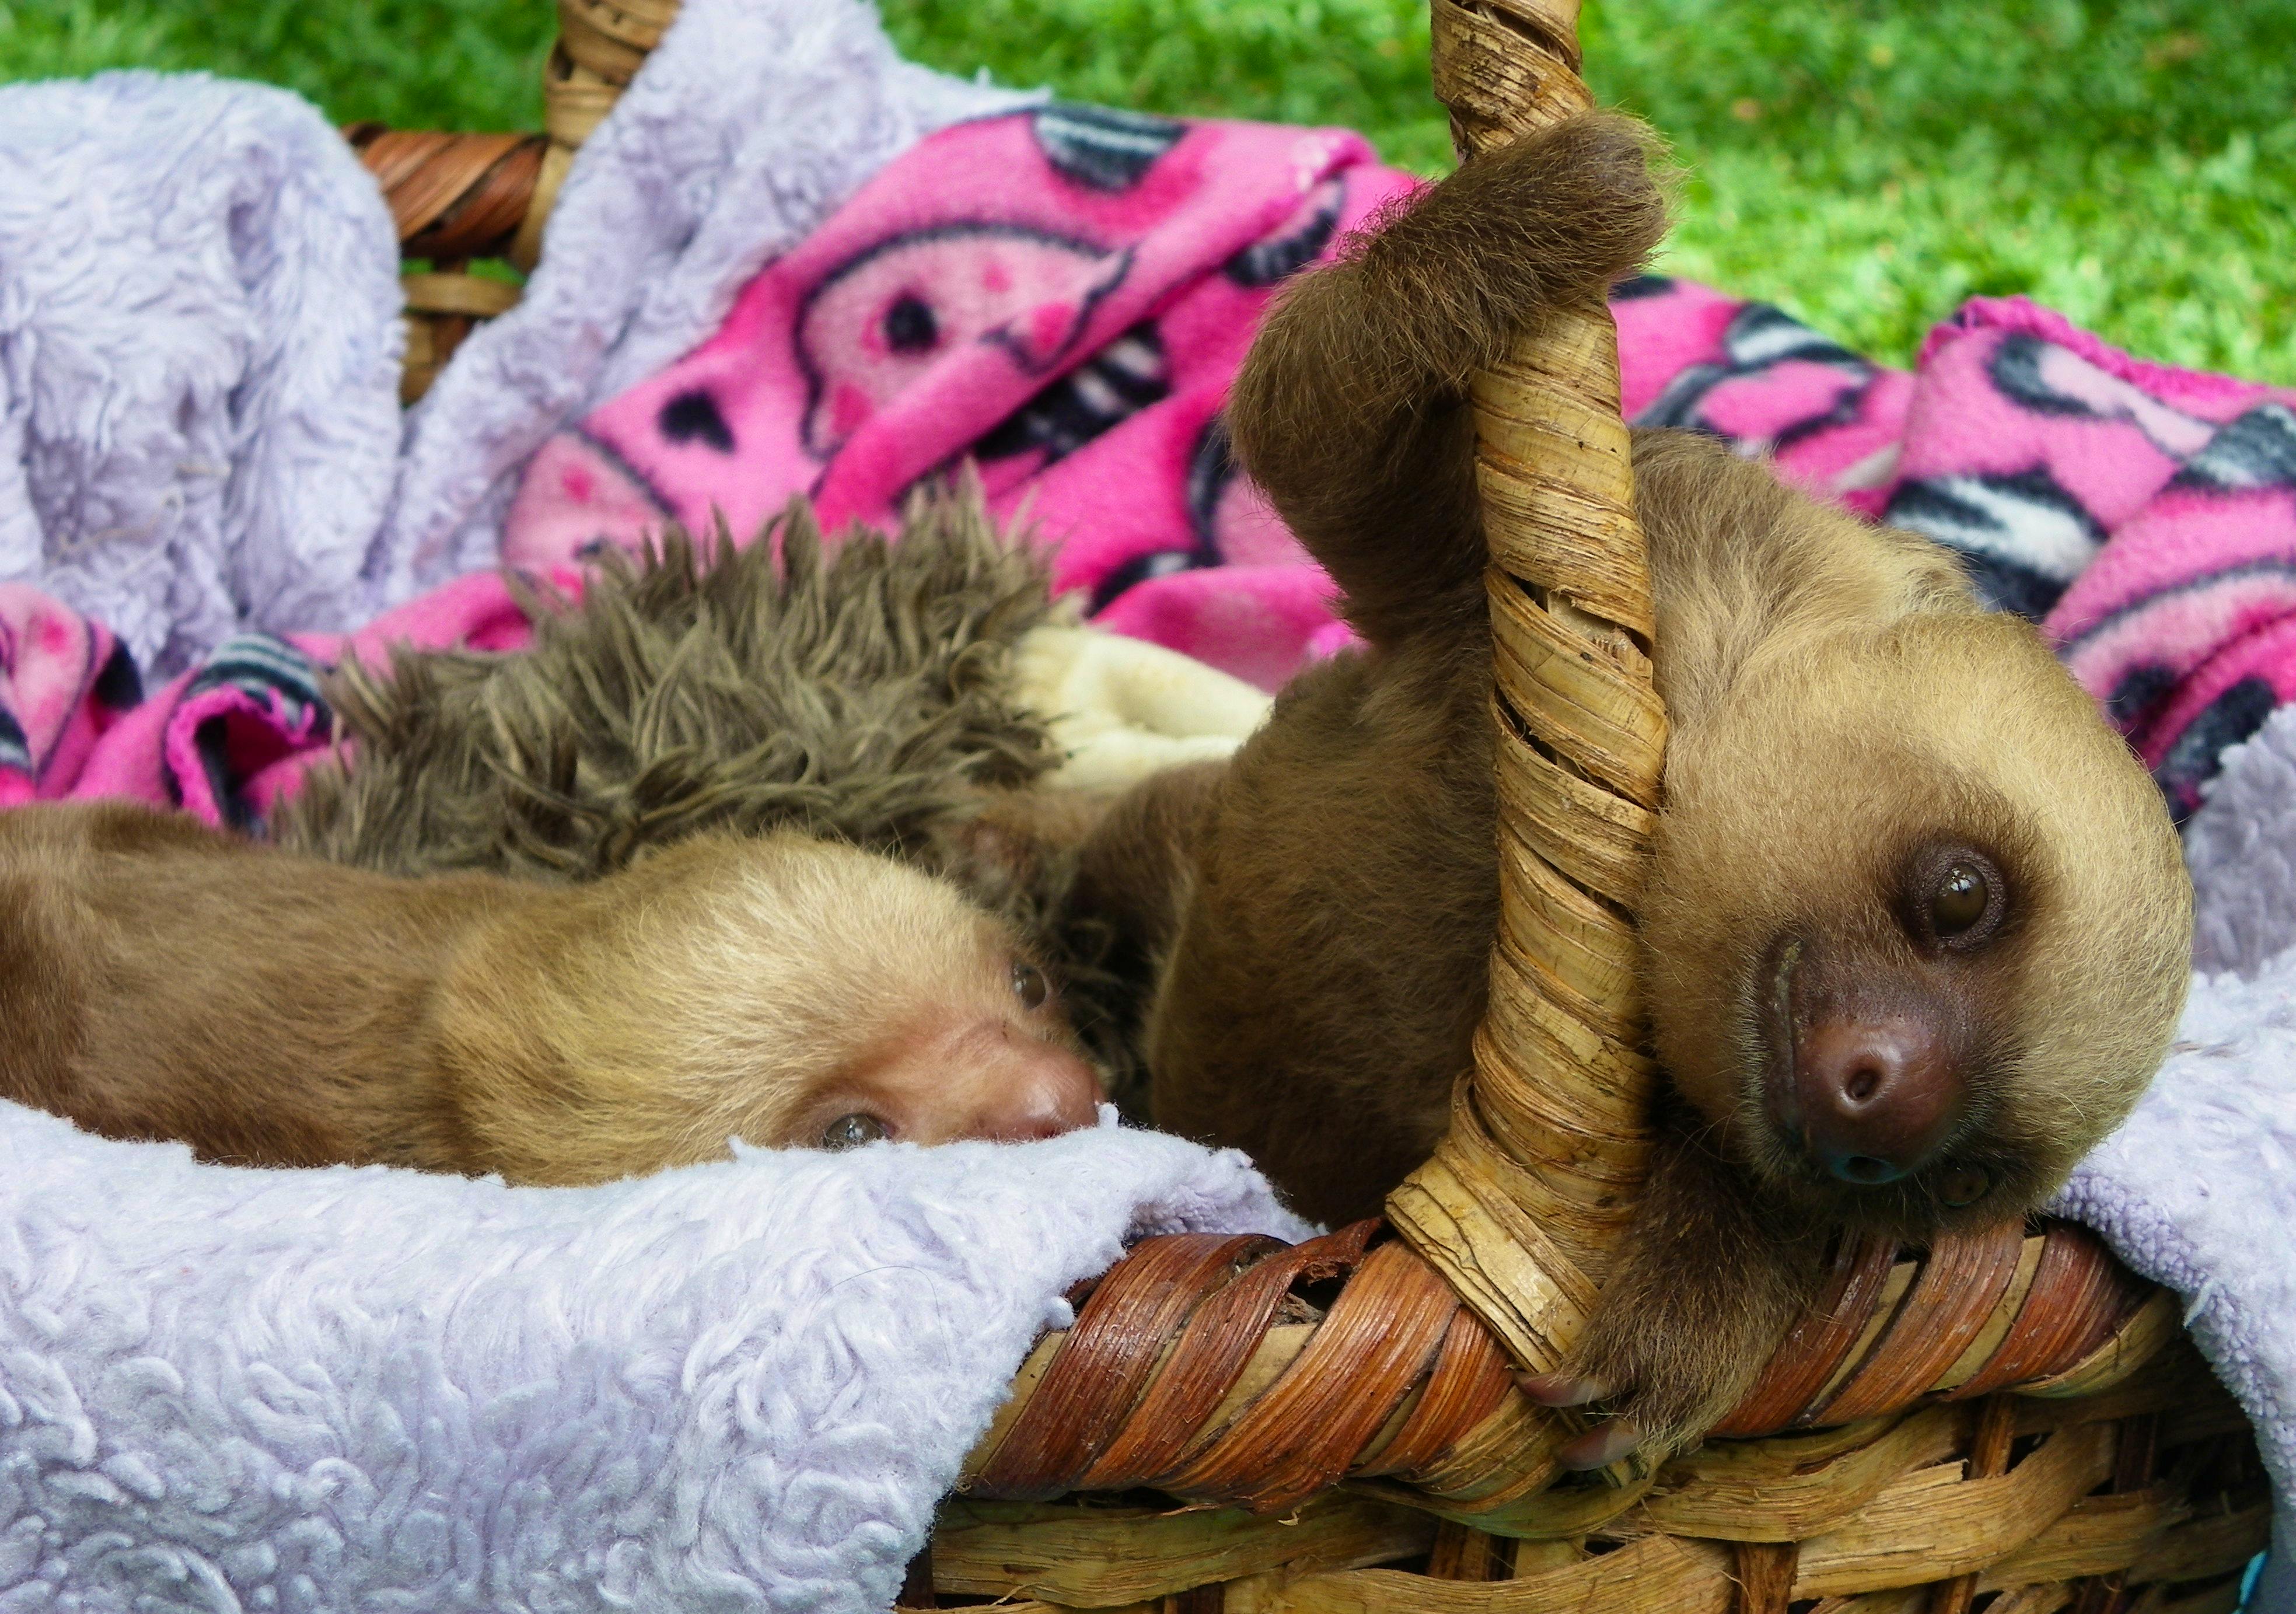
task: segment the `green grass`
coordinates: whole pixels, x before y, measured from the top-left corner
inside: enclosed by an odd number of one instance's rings
[[[2296,383],[2296,0],[1938,0],[1918,6],[1871,0],[1589,0],[1584,27],[1591,79],[1601,96],[1643,111],[1670,136],[1691,175],[1669,267],[1781,303],[1852,346],[1903,363],[1928,326],[1970,293],[2027,292],[2144,355]],[[1357,126],[1397,161],[1432,173],[1447,160],[1444,129],[1427,87],[1424,4],[1413,0],[883,0],[889,24],[906,50],[937,65],[1119,105]],[[27,77],[123,64],[206,68],[292,85],[340,119],[371,117],[429,127],[531,127],[540,116],[537,77],[553,13],[543,0],[0,0],[0,77]]]

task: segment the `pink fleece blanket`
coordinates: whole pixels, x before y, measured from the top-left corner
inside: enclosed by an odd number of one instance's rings
[[[971,459],[999,516],[1022,515],[1059,546],[1054,586],[1084,591],[1103,625],[1155,639],[1273,688],[1331,619],[1326,582],[1235,474],[1218,412],[1257,320],[1280,282],[1414,184],[1350,133],[1223,121],[1185,122],[1057,103],[951,127],[884,168],[816,232],[746,286],[721,329],[690,355],[547,443],[529,466],[505,526],[502,555],[512,566],[567,562],[593,542],[628,542],[668,517],[749,532],[796,493],[810,494],[826,524],[890,521],[907,490]]]
[[[830,520],[886,521],[908,490],[970,460],[996,506],[1057,545],[1056,586],[1082,593],[1099,623],[1184,651],[1269,688],[1348,637],[1332,615],[1330,584],[1234,470],[1219,416],[1228,381],[1275,288],[1414,184],[1351,135],[1056,105],[949,127],[886,167],[806,242],[758,274],[709,340],[547,443],[529,465],[502,539],[504,562],[578,590],[583,554],[672,519],[750,532],[793,493],[810,493]],[[1713,431],[1822,496],[1925,532],[1963,551],[1994,603],[2042,619],[2079,676],[2129,732],[2181,815],[2226,746],[2248,735],[2296,684],[2296,394],[2138,362],[2023,300],[1975,299],[1932,334],[1912,373],[1876,366],[1774,309],[1684,282],[1645,276],[1616,291],[1627,413],[1638,421]],[[497,577],[470,577],[348,635],[244,636],[148,697],[111,634],[30,588],[0,588],[0,801],[120,793],[250,825],[332,738],[318,678],[337,658],[392,643],[512,649],[529,629]]]

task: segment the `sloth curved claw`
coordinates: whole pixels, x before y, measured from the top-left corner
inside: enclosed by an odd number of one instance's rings
[[[1634,1454],[1644,1441],[1640,1426],[1631,1418],[1614,1418],[1570,1441],[1557,1452],[1558,1463],[1567,1471],[1582,1471],[1605,1468]]]
[[[1517,1385],[1528,1397],[1543,1405],[1558,1408],[1573,1408],[1610,1397],[1610,1386],[1598,1379],[1565,1372],[1538,1374],[1519,1372],[1514,1375]]]

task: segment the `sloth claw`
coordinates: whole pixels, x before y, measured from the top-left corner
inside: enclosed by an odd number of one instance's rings
[[[1606,1468],[1636,1453],[1644,1440],[1641,1428],[1632,1417],[1616,1417],[1577,1437],[1561,1448],[1556,1456],[1560,1466],[1574,1472]]]
[[[1751,1373],[1733,1373],[1722,1365],[1749,1353],[1733,1351],[1701,1360],[1667,1346],[1685,1331],[1644,1310],[1632,1326],[1620,1315],[1600,1314],[1575,1357],[1559,1371],[1543,1375],[1519,1374],[1517,1381],[1532,1400],[1562,1409],[1603,1403],[1601,1420],[1566,1443],[1556,1454],[1562,1466],[1573,1471],[1607,1467],[1638,1453],[1653,1462],[1693,1446],[1737,1401]]]
[[[1572,1408],[1611,1397],[1611,1388],[1599,1379],[1562,1372],[1541,1374],[1519,1372],[1514,1376],[1518,1386],[1531,1400],[1548,1407]]]

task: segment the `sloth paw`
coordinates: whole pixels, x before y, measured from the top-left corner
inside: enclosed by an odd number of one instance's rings
[[[1603,1325],[1615,1307],[1606,1307],[1568,1369],[1546,1374],[1519,1373],[1516,1381],[1529,1397],[1549,1407],[1593,1410],[1605,1416],[1561,1447],[1557,1460],[1565,1470],[1582,1471],[1606,1467],[1637,1453],[1656,1459],[1688,1448],[1734,1406],[1754,1374],[1732,1359],[1726,1342],[1709,1337],[1702,1346],[1669,1329],[1664,1320],[1647,1316],[1608,1330]]]
[[[1692,1446],[1743,1398],[1792,1320],[1810,1300],[1823,1262],[1824,1230],[1778,1220],[1757,1202],[1739,1170],[1703,1146],[1695,1122],[1669,1119],[1659,1132],[1641,1204],[1617,1251],[1587,1331],[1559,1371],[1518,1375],[1524,1394],[1550,1407],[1590,1408],[1603,1420],[1569,1441],[1557,1455],[1570,1469],[1603,1468],[1635,1453],[1652,1461]]]
[[[1823,1269],[1816,1244],[1763,1224],[1744,1196],[1685,1144],[1662,1149],[1641,1213],[1619,1254],[1586,1332],[1559,1371],[1520,1375],[1518,1382],[1529,1397],[1551,1407],[1589,1408],[1603,1420],[1564,1446],[1558,1460],[1573,1470],[1604,1467],[1635,1452],[1655,1459],[1692,1446],[1743,1398],[1792,1320],[1808,1301],[1814,1274]]]

